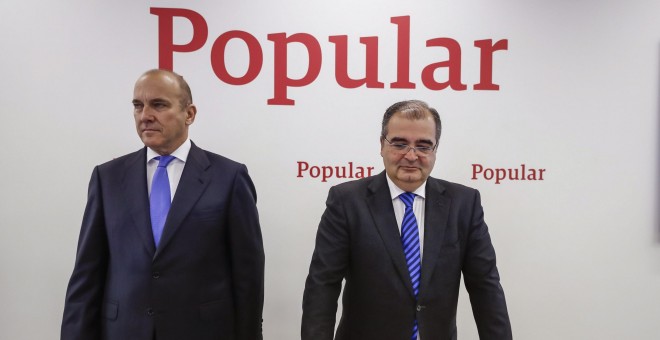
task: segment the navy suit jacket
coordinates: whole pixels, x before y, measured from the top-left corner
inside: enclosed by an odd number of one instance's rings
[[[131,339],[141,340],[220,339],[253,340],[262,339],[262,318],[264,279],[264,252],[256,204],[256,192],[245,166],[218,155],[200,149],[193,143],[172,203],[158,248],[154,244],[151,228],[146,178],[146,148],[98,166],[94,169],[89,185],[88,198],[81,229],[74,269],[67,290],[61,333],[61,338],[66,340]]]
[[[512,338],[507,308],[496,265],[495,254],[483,215],[478,191],[464,186],[429,177],[426,184],[424,245],[419,296],[415,299],[407,267],[385,172],[379,175],[338,185],[330,189],[325,210],[318,228],[316,243],[305,288],[303,301],[302,340],[329,340],[333,339],[342,340],[410,340],[414,319],[418,320],[419,333],[422,340],[441,340],[456,339],[456,314],[461,272],[468,292],[479,333],[481,339],[508,340]],[[335,317],[343,279],[345,281],[342,316],[335,334]]]

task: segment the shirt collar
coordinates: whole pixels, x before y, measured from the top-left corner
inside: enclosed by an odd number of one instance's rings
[[[386,177],[390,192],[392,200],[396,199],[401,194],[405,192],[405,191],[398,187],[390,178],[386,173]],[[418,196],[425,198],[425,193],[426,181],[424,181],[413,193]]]
[[[186,141],[173,152],[170,155],[174,156],[177,159],[185,163],[188,155],[191,148],[191,143],[190,139],[186,139]],[[147,147],[147,155],[146,159],[148,163],[156,157],[160,156],[159,154],[150,148]]]

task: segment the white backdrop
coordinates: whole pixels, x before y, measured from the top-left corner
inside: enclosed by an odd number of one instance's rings
[[[386,107],[398,100],[414,98],[425,100],[440,111],[444,128],[434,175],[480,189],[496,252],[516,339],[660,339],[660,226],[658,222],[659,158],[660,3],[653,1],[397,1],[198,1],[63,1],[5,0],[0,2],[0,71],[4,81],[0,85],[0,300],[0,339],[57,339],[67,281],[72,269],[87,185],[93,166],[142,147],[133,127],[131,102],[133,83],[141,72],[158,66],[158,17],[149,13],[152,7],[193,9],[208,23],[209,36],[201,50],[174,54],[174,69],[189,80],[199,112],[190,134],[196,144],[247,164],[256,186],[266,252],[265,339],[298,339],[302,294],[316,231],[329,187],[346,179],[297,178],[297,164],[374,166],[377,173],[383,169],[378,143],[380,118]],[[296,105],[267,105],[274,88],[274,43],[266,37],[274,33],[308,33],[319,41],[323,56],[319,77],[308,86],[288,88],[288,95]],[[209,58],[216,37],[233,29],[248,32],[257,39],[263,52],[263,67],[255,80],[242,86],[227,85],[215,76]],[[378,77],[386,88],[342,89],[335,80],[335,47],[327,37],[348,34],[349,74],[355,78],[364,76],[364,48],[358,37],[379,36]],[[429,90],[421,83],[422,68],[449,58],[442,47],[426,47],[427,39],[449,37],[461,44],[461,78],[468,90]],[[396,81],[397,29],[390,18],[410,15],[410,80],[417,89],[391,89],[389,84]],[[479,81],[479,53],[474,40],[508,40],[508,50],[494,52],[493,79],[500,91],[477,91],[472,86]],[[546,168],[543,181],[507,181],[499,184],[481,179],[472,180],[472,163],[492,168]],[[247,70],[247,48],[239,40],[231,40],[225,56],[229,72],[238,77]],[[460,339],[478,339],[466,294],[461,294],[458,321]],[[289,76],[300,79],[307,69],[307,53],[301,44],[289,45]],[[193,34],[189,21],[179,18],[174,21],[174,43],[185,44]],[[437,81],[446,81],[446,70],[436,72]]]

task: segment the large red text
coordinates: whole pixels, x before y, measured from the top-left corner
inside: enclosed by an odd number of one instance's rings
[[[268,33],[266,37],[272,43],[273,55],[273,97],[266,100],[268,105],[295,105],[295,100],[289,97],[288,90],[293,87],[304,87],[314,82],[320,74],[323,58],[319,39],[308,33],[291,33]],[[245,85],[256,79],[261,73],[264,55],[262,46],[257,38],[248,32],[237,30],[231,30],[221,34],[213,41],[210,56],[211,68],[219,80],[229,85]],[[202,15],[189,9],[173,8],[155,8],[150,9],[151,14],[158,16],[159,68],[174,70],[174,53],[189,53],[199,50],[207,43],[209,34],[207,22]],[[386,84],[379,79],[378,60],[378,36],[359,37],[359,42],[365,46],[365,61],[364,74],[361,78],[353,77],[348,74],[348,35],[334,35],[328,37],[328,41],[334,45],[335,79],[339,86],[350,89],[364,86],[368,88],[385,88]],[[437,91],[449,88],[456,91],[464,91],[469,87],[461,80],[461,45],[455,40],[446,36],[425,40],[425,47],[445,49],[447,58],[426,66],[419,72],[423,86],[428,89]],[[390,89],[415,89],[417,84],[411,81],[411,46],[418,46],[419,42],[411,42],[411,16],[390,17],[390,21],[394,26],[392,39],[396,39],[396,79],[388,84]],[[478,83],[472,85],[472,90],[483,91],[499,90],[499,85],[493,81],[493,60],[495,52],[508,50],[508,40],[483,39],[474,41],[473,45],[480,51],[480,78]],[[247,70],[241,75],[231,75],[227,68],[225,56],[228,44],[232,40],[240,41],[247,47],[249,58]],[[301,44],[307,52],[307,70],[302,77],[293,78],[287,70],[288,48],[291,44]],[[182,44],[174,44],[174,18],[184,18],[192,24],[193,34],[189,42]],[[441,70],[446,79],[437,80],[435,72]]]

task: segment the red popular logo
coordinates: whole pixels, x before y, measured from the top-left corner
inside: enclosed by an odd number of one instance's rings
[[[273,97],[267,100],[268,105],[294,105],[295,101],[289,97],[287,92],[290,87],[302,87],[311,84],[319,75],[322,63],[322,55],[320,43],[313,35],[306,33],[273,33],[267,35],[267,39],[273,42],[274,60],[273,81],[274,79]],[[260,74],[263,63],[263,50],[258,40],[250,33],[238,30],[232,30],[223,33],[216,38],[211,49],[211,66],[218,79],[230,85],[244,85],[250,83]],[[159,67],[172,70],[175,52],[184,53],[196,51],[203,47],[208,37],[208,25],[203,16],[193,10],[177,8],[151,8],[150,13],[158,16],[159,44]],[[335,77],[337,84],[345,88],[356,88],[362,86],[369,88],[384,88],[385,84],[378,79],[378,36],[359,37],[360,43],[365,45],[366,50],[365,63],[365,77],[356,79],[348,76],[348,35],[343,35],[328,36],[329,42],[335,44]],[[445,37],[426,40],[426,47],[441,47],[447,49],[448,59],[427,65],[421,72],[421,79],[424,86],[431,90],[442,90],[448,87],[457,91],[467,90],[467,86],[461,80],[461,46],[456,40]],[[388,84],[391,89],[414,89],[417,85],[410,81],[410,16],[390,17],[390,22],[397,26],[397,80]],[[499,85],[493,82],[493,55],[495,51],[508,50],[508,39],[503,39],[493,43],[492,39],[474,40],[474,46],[480,49],[480,82],[473,85],[473,90],[499,90]],[[247,46],[249,53],[249,63],[246,72],[241,76],[233,76],[228,72],[225,62],[225,53],[228,42],[233,39],[241,40]],[[308,67],[304,76],[297,79],[290,77],[287,71],[288,46],[293,43],[303,44],[308,54]],[[191,22],[194,35],[188,43],[179,45],[173,43],[174,17],[185,18]],[[447,80],[443,82],[437,81],[434,76],[435,70],[446,68]]]

